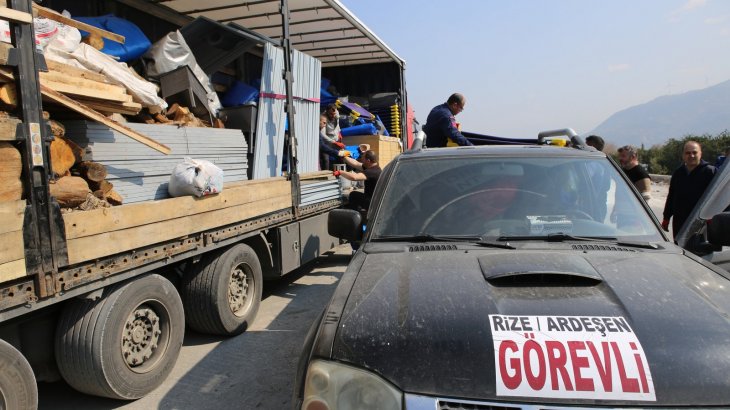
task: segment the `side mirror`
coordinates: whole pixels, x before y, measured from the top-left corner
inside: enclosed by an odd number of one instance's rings
[[[707,231],[707,236],[710,243],[717,246],[730,246],[730,212],[724,212],[716,215],[708,222]]]
[[[328,233],[332,236],[350,241],[359,241],[362,237],[362,217],[360,213],[354,210],[346,209],[337,209],[330,212],[328,218]]]

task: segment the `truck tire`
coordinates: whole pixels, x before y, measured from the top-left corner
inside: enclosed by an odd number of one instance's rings
[[[175,288],[168,280],[157,274],[152,274],[123,283],[114,285],[105,289],[101,298],[96,300],[84,299],[74,299],[63,308],[58,324],[55,343],[56,360],[62,377],[75,389],[88,394],[118,399],[132,400],[142,397],[160,385],[172,370],[180,351],[184,335],[185,320],[181,300]]]
[[[204,258],[199,263],[190,265],[181,282],[181,295],[185,309],[187,323],[190,328],[202,333],[231,336],[241,334],[254,322],[260,303],[262,292],[262,273],[260,263],[254,250],[246,244],[237,244],[219,253],[214,253]]]
[[[0,409],[36,410],[38,403],[38,396],[36,380],[32,368],[23,355],[11,345],[3,340],[0,340]]]

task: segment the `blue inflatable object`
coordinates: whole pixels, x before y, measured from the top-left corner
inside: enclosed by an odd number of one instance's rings
[[[366,124],[358,125],[342,129],[341,130],[342,135],[345,136],[370,135],[377,135],[377,129],[373,123]]]
[[[346,145],[344,149],[350,152],[350,157],[353,159],[357,160],[360,156],[359,147],[358,145],[354,145],[350,146],[351,145]]]
[[[127,20],[109,14],[104,16],[94,17],[74,17],[74,19],[125,37],[125,43],[121,44],[107,39],[104,40],[104,47],[100,50],[104,53],[116,57],[123,62],[127,62],[138,58],[144,54],[151,46],[151,42],[135,24]],[[86,37],[90,33],[80,30],[82,37]]]
[[[232,107],[245,104],[246,103],[257,100],[259,95],[259,90],[244,83],[236,80],[233,85],[230,87],[221,100],[221,104],[225,107]]]

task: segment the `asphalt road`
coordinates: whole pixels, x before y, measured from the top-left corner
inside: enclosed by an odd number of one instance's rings
[[[133,402],[120,401],[88,396],[77,392],[63,382],[39,384],[39,409],[196,409],[291,409],[292,391],[295,373],[304,338],[311,325],[328,302],[351,256],[350,245],[344,245],[319,259],[313,264],[292,273],[283,279],[265,284],[264,293],[257,317],[252,327],[244,334],[230,338],[214,337],[187,331],[182,349],[174,370],[161,386],[145,397]]]

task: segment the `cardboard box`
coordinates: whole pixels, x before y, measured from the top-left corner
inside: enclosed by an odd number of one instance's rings
[[[364,144],[369,144],[371,148],[378,156],[379,160],[378,162],[381,168],[388,164],[394,158],[402,152],[402,146],[400,140],[394,137],[389,137],[378,135],[364,135],[360,136],[351,136],[343,137],[343,143],[348,146]]]

